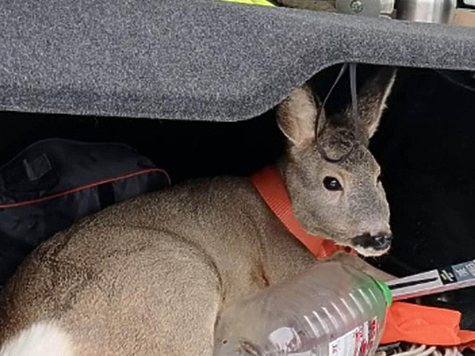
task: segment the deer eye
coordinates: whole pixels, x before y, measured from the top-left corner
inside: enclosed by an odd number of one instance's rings
[[[332,177],[325,177],[323,181],[324,186],[327,190],[332,191],[342,191],[343,189],[340,183],[336,178]]]

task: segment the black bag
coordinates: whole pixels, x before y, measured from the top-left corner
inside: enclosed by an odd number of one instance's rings
[[[32,144],[0,169],[0,288],[29,253],[42,242],[56,233],[69,227],[76,221],[87,215],[94,213],[114,203],[148,192],[160,189],[170,184],[170,180],[166,172],[125,144],[97,143],[85,143],[59,139],[49,139]]]

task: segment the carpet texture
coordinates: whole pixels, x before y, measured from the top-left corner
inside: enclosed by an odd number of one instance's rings
[[[360,18],[355,16],[281,8],[275,8],[202,0],[42,0],[3,0],[0,5],[0,110],[10,111],[193,120],[236,121],[254,117],[272,108],[294,88],[309,79],[313,74],[335,63],[350,61],[372,64],[468,70],[475,70],[475,29],[403,22],[394,20]]]

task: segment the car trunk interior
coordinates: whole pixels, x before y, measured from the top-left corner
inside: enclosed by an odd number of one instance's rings
[[[380,127],[371,144],[371,149],[382,167],[383,181],[391,208],[391,222],[395,240],[389,255],[371,262],[389,272],[400,276],[473,259],[473,244],[475,240],[475,171],[472,166],[475,141],[474,90],[456,84],[434,70],[401,69]],[[206,122],[58,115],[6,112],[0,113],[0,163],[3,164],[28,145],[43,138],[58,137],[91,142],[120,142],[127,143],[155,161],[161,167],[166,169],[175,183],[194,178],[221,175],[248,175],[265,165],[276,161],[284,147],[283,137],[277,127],[272,110],[256,118],[233,123]],[[472,302],[475,295],[473,288],[424,298],[427,304],[456,308],[463,312],[462,327],[475,330],[475,309]],[[328,103],[327,110],[333,110],[349,99],[347,82],[343,79]],[[320,73],[323,94],[327,91],[335,76],[337,68],[333,67]],[[359,82],[371,68],[361,66]]]

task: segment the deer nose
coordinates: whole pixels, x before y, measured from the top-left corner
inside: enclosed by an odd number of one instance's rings
[[[392,233],[385,233],[381,232],[376,235],[372,235],[368,233],[358,236],[353,239],[354,244],[360,246],[364,248],[372,248],[376,250],[383,250],[387,249],[390,245],[393,238]]]
[[[389,247],[392,241],[393,237],[391,234],[387,234],[381,233],[383,234],[379,234],[374,237],[374,244],[375,245],[371,246],[377,250],[381,250],[385,249]]]

